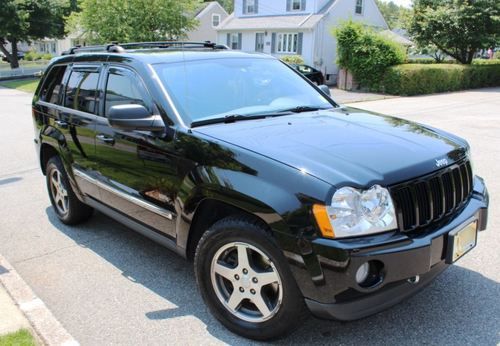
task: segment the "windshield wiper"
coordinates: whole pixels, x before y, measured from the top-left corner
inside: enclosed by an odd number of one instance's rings
[[[221,123],[232,123],[237,121],[257,119],[265,118],[267,116],[265,115],[246,115],[234,114],[232,115],[227,115],[223,117],[218,117],[195,121],[191,123],[191,127],[194,127],[207,125]]]
[[[289,109],[280,110],[280,112],[289,112],[298,113],[315,111],[325,109],[329,109],[330,107],[327,108],[314,106],[295,106],[297,107],[287,108]]]
[[[231,115],[227,115],[223,117],[218,117],[201,120],[195,121],[191,123],[191,127],[195,127],[213,124],[222,123],[233,123],[237,121],[249,120],[262,119],[269,117],[274,117],[286,115],[289,115],[291,111],[281,111],[273,113],[261,113],[245,115],[235,114]]]

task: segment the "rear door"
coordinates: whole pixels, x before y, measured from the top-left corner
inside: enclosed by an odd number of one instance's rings
[[[68,149],[71,153],[73,160],[73,171],[78,185],[83,192],[96,198],[100,198],[98,189],[94,182],[96,169],[95,142],[96,112],[100,103],[98,88],[101,67],[100,63],[99,65],[73,65],[71,69],[65,86],[63,107],[60,112],[60,118],[63,123],[58,126],[61,128],[68,126],[64,130]]]
[[[175,212],[174,203],[174,196],[178,181],[175,156],[170,153],[169,148],[173,145],[161,139],[157,134],[146,131],[127,131],[114,128],[110,126],[107,117],[110,108],[115,105],[132,104],[140,104],[149,110],[151,114],[157,114],[158,110],[141,78],[131,69],[115,66],[109,66],[105,72],[101,87],[104,93],[103,97],[104,103],[101,109],[101,116],[97,117],[96,138],[96,154],[98,162],[99,178],[102,200],[106,204],[162,233],[175,238],[174,219]]]
[[[47,117],[49,124],[44,131],[45,140],[56,140],[52,144],[60,147],[62,155],[66,158],[63,162],[70,163],[73,173],[80,189],[83,193],[99,198],[97,186],[90,182],[92,178],[82,179],[82,177],[90,177],[95,171],[96,164],[95,157],[95,141],[96,111],[100,102],[97,88],[101,66],[97,64],[93,65],[73,65],[56,65],[51,68],[40,91],[40,97],[36,105]]]

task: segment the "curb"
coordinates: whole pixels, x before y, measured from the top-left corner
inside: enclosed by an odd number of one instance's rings
[[[46,345],[78,346],[79,344],[66,330],[50,311],[40,298],[38,298],[32,290],[4,257],[0,255],[0,283],[11,297],[24,315],[41,341]]]

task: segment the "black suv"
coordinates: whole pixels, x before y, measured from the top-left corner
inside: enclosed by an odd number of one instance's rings
[[[317,87],[289,66],[270,56],[232,51],[210,43],[157,42],[74,49],[50,63],[32,101],[36,147],[54,210],[64,224],[76,224],[87,220],[94,208],[193,261],[200,292],[214,316],[232,331],[249,338],[266,339],[278,337],[298,326],[309,310],[319,317],[353,320],[378,312],[417,292],[476,245],[477,233],[487,227],[488,194],[483,180],[473,174],[467,142],[448,133],[412,122],[335,104],[324,86]]]

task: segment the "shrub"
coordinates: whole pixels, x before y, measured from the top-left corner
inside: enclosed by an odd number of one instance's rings
[[[300,65],[301,64],[305,64],[305,62],[302,56],[298,55],[286,55],[288,56],[283,56],[279,59],[289,64],[296,64]]]
[[[37,60],[35,58],[37,54],[35,51],[31,50],[26,53],[25,54],[24,59],[28,61],[30,61]]]
[[[50,53],[46,53],[42,55],[41,54],[41,59],[44,60],[50,60],[52,59],[52,55]]]
[[[472,64],[477,65],[489,65],[500,64],[500,59],[474,59],[472,62]]]
[[[415,95],[460,90],[471,88],[475,88],[493,86],[500,86],[500,64],[480,65],[438,64],[404,64],[388,68],[382,80],[382,90],[387,93],[398,95]]]
[[[350,70],[356,80],[361,86],[377,89],[381,78],[388,67],[394,65],[400,64],[404,62],[406,56],[404,47],[378,34],[370,28],[365,27],[361,24],[348,21],[332,31],[337,39],[337,63],[343,68]]]

